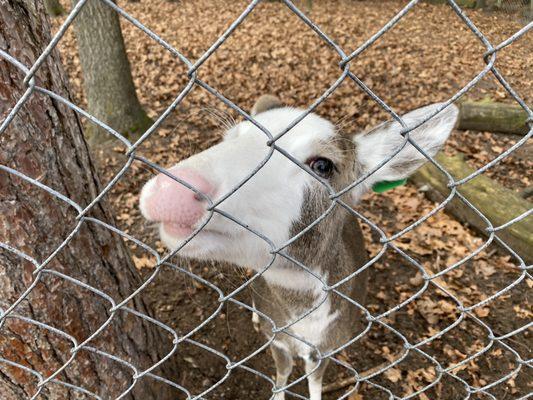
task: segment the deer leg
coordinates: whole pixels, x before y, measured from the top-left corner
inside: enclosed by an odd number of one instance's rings
[[[310,400],[321,400],[322,396],[322,384],[324,373],[328,364],[329,359],[317,360],[311,356],[304,358],[305,366],[305,370],[306,374],[310,374],[307,379],[308,379],[308,383],[310,398]]]
[[[276,386],[277,388],[285,386],[292,371],[293,365],[293,360],[292,356],[285,345],[281,343],[274,341],[270,347],[275,362],[276,370]],[[285,392],[279,392],[273,396],[273,400],[285,400]]]
[[[259,333],[260,331],[260,319],[258,314],[254,311],[252,311],[252,319],[253,329],[257,332]],[[252,299],[252,306],[254,310],[258,310],[256,308],[256,304],[253,298]]]
[[[252,315],[252,319],[253,329],[257,332],[259,333],[260,331],[260,322],[259,317],[257,313],[253,312]]]

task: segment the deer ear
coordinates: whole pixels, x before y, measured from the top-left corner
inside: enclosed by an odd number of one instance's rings
[[[426,157],[412,145],[408,142],[397,154],[392,156],[403,144],[405,139],[400,133],[403,129],[397,121],[383,123],[367,133],[355,136],[357,162],[362,166],[363,173],[372,170],[385,160],[393,156],[389,161],[368,178],[368,186],[381,181],[392,181],[405,179],[415,171],[427,161]],[[429,119],[443,104],[437,103],[417,109],[406,114],[402,118],[408,127],[424,123],[409,133],[410,139],[429,155],[433,157],[441,148],[454,127],[458,116],[458,107],[450,105],[436,115]]]
[[[251,115],[253,116],[258,114],[272,109],[279,108],[283,107],[283,105],[279,98],[273,95],[268,94],[266,95],[262,95],[256,102],[253,107],[251,111]]]

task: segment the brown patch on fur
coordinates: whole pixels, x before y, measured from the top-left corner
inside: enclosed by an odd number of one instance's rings
[[[311,270],[325,277],[328,285],[332,285],[356,271],[368,261],[362,233],[357,219],[341,206],[337,204],[325,218],[299,238],[286,249],[287,254],[305,265]],[[268,284],[261,277],[253,285],[255,294],[254,301],[257,309],[270,317],[278,326],[282,326],[294,319],[294,315],[303,315],[317,300],[316,293],[298,291]],[[320,144],[320,156],[331,158],[338,169],[328,181],[335,191],[341,190],[356,180],[360,173],[360,169],[355,159],[355,143],[349,138],[338,133],[334,138]],[[338,317],[332,324],[325,339],[319,346],[321,352],[328,351],[338,347],[350,340],[360,329],[360,324],[356,323],[361,314],[356,306],[340,296],[330,292],[331,310],[339,313]],[[290,235],[292,238],[312,224],[331,207],[332,203],[327,188],[317,181],[306,191],[299,220],[291,226]],[[361,304],[366,299],[367,271],[363,271],[338,288],[341,293]],[[302,271],[301,267],[281,257],[283,269]],[[267,337],[272,336],[272,325],[261,318],[261,327]],[[291,339],[288,335],[279,334],[276,339],[284,342],[291,349]]]
[[[273,95],[267,94],[261,96],[256,102],[251,110],[251,114],[254,115],[273,109],[283,107],[283,104],[278,97]]]

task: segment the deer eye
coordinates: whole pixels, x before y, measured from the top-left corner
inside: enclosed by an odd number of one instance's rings
[[[335,168],[334,163],[330,160],[326,158],[319,158],[321,157],[310,160],[308,163],[311,169],[318,175],[324,178],[330,178]]]

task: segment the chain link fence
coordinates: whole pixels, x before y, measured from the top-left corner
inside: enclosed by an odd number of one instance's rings
[[[531,322],[507,333],[498,334],[475,314],[474,310],[500,298],[521,282],[531,277],[526,261],[498,236],[498,232],[530,216],[531,210],[499,226],[495,226],[460,193],[461,186],[499,163],[525,143],[532,136],[531,121],[533,114],[524,101],[509,84],[495,64],[498,52],[527,34],[533,26],[531,22],[501,43],[491,43],[454,0],[448,0],[448,5],[487,49],[483,57],[486,65],[475,77],[445,102],[438,112],[459,99],[488,74],[492,74],[529,116],[529,132],[497,157],[465,178],[456,180],[431,157],[409,139],[409,134],[416,126],[408,127],[394,109],[369,88],[364,81],[350,70],[350,62],[359,57],[364,57],[364,52],[397,24],[420,0],[412,0],[356,50],[348,54],[295,4],[287,0],[281,2],[299,18],[338,54],[339,75],[337,80],[296,120],[275,136],[262,127],[246,112],[197,76],[199,69],[233,33],[261,1],[253,0],[198,60],[191,60],[110,0],[101,0],[186,65],[188,69],[188,84],[148,130],[134,143],[92,116],[68,100],[36,85],[34,77],[36,72],[57,45],[88,0],[81,0],[75,5],[54,37],[32,66],[24,65],[4,50],[0,50],[0,57],[15,66],[24,73],[27,90],[0,124],[0,136],[33,93],[40,92],[69,107],[95,124],[126,145],[128,161],[93,201],[85,209],[62,194],[34,179],[6,166],[0,166],[3,173],[12,174],[34,185],[76,209],[79,214],[79,223],[70,238],[80,229],[83,223],[91,220],[86,213],[99,202],[127,172],[133,161],[139,161],[162,173],[167,173],[161,167],[136,154],[136,150],[156,132],[158,128],[194,87],[201,87],[244,118],[259,127],[268,139],[269,155],[244,180],[248,180],[262,168],[275,151],[302,167],[300,162],[276,144],[278,140],[323,102],[346,80],[353,81],[396,121],[401,124],[406,140],[414,146],[448,178],[451,194],[430,213],[392,236],[387,236],[379,226],[355,210],[341,199],[341,195],[359,185],[393,157],[383,160],[378,167],[338,193],[327,187],[332,203],[347,210],[370,227],[380,239],[383,249],[365,266],[349,276],[351,280],[363,270],[380,261],[386,249],[393,251],[419,270],[424,280],[423,289],[385,313],[376,316],[338,290],[341,282],[328,284],[323,282],[324,293],[334,293],[353,303],[354,307],[363,308],[368,324],[365,334],[373,326],[380,326],[399,338],[403,345],[400,356],[370,373],[363,374],[336,357],[346,345],[321,356],[344,368],[353,378],[353,388],[337,398],[347,398],[365,382],[391,399],[420,397],[443,379],[448,378],[465,391],[465,399],[479,396],[496,400],[490,389],[507,381],[523,369],[530,370],[532,361],[522,358],[508,340],[531,329]],[[267,269],[269,265],[230,293],[225,293],[214,284],[171,262],[174,253],[161,257],[157,251],[136,238],[113,226],[105,225],[106,228],[137,244],[158,259],[155,269],[139,288],[124,300],[108,299],[112,304],[107,321],[95,330],[93,335],[80,344],[71,334],[54,328],[54,321],[36,321],[17,314],[16,308],[27,297],[38,282],[34,281],[11,306],[0,311],[0,336],[2,326],[8,318],[19,319],[56,334],[72,342],[72,355],[64,365],[46,376],[42,373],[8,359],[0,354],[0,363],[30,373],[38,379],[37,389],[32,398],[38,398],[49,384],[58,384],[87,397],[99,399],[107,397],[58,378],[61,372],[75,360],[77,353],[83,350],[91,352],[132,369],[132,384],[117,398],[123,398],[144,378],[149,377],[178,390],[188,399],[206,399],[212,391],[225,383],[233,370],[240,369],[256,375],[258,384],[271,386],[274,394],[283,390],[289,398],[307,398],[291,390],[295,384],[305,379],[305,374],[282,388],[277,388],[271,377],[250,367],[247,362],[267,349],[273,338],[244,358],[237,361],[215,349],[192,339],[193,334],[219,315],[224,303],[234,303],[250,311],[258,312],[254,307],[237,300],[236,296],[249,286],[252,281]],[[445,207],[453,199],[460,199],[465,207],[470,208],[486,222],[489,236],[485,244],[465,258],[438,274],[429,275],[423,266],[395,245],[393,240],[414,228]],[[195,329],[184,335],[150,316],[139,313],[127,307],[128,301],[141,293],[155,279],[162,267],[170,267],[210,288],[219,294],[219,306],[214,313]],[[91,340],[112,322],[114,313],[118,308],[152,322],[171,334],[174,339],[171,351],[163,358],[147,369],[141,371],[127,360],[91,347]],[[517,261],[518,278],[491,296],[469,307],[439,283],[438,277],[464,264],[492,242],[500,244]],[[460,314],[454,324],[415,344],[386,321],[388,316],[416,299],[432,287],[446,293],[457,306]],[[155,369],[180,350],[182,342],[197,347],[226,362],[227,374],[202,393],[192,393],[181,383],[171,381],[154,373]],[[422,347],[441,338],[465,318],[475,321],[487,332],[488,345],[455,365],[442,365]],[[374,378],[396,366],[415,352],[434,366],[436,373],[431,383],[403,397],[376,382]],[[475,387],[458,376],[457,370],[468,366],[470,361],[484,354],[496,343],[514,355],[517,366],[511,372],[482,386]],[[287,244],[276,247],[252,227],[246,226],[238,217],[224,213],[216,207],[242,185],[238,185],[209,208],[210,212],[221,214],[271,245],[272,255],[292,259],[283,251]],[[43,263],[39,263],[28,254],[5,243],[0,243],[0,248],[34,264],[36,273],[44,269],[60,248]],[[57,272],[57,276],[75,285],[86,288],[94,294],[106,298],[105,288],[92,287],[77,279]],[[303,231],[307,231],[330,212],[331,208]],[[298,321],[314,311],[319,304],[298,318]],[[298,266],[311,273],[307,267],[293,260]],[[288,332],[290,325],[282,328],[281,332]],[[531,392],[520,399],[532,397]],[[273,332],[280,331],[274,325]]]

